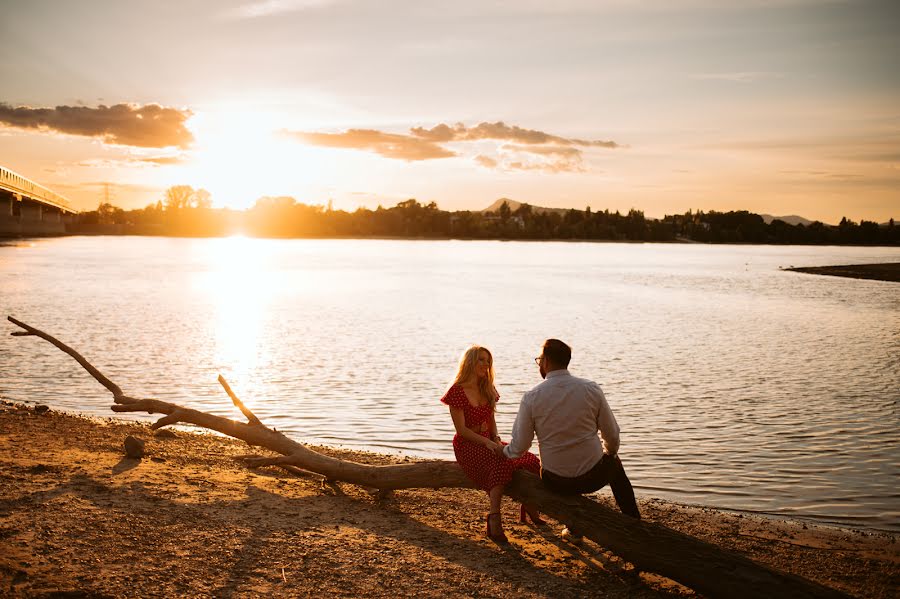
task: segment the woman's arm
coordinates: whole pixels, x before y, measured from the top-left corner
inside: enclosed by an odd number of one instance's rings
[[[474,443],[483,445],[494,451],[498,445],[493,441],[483,436],[468,428],[465,424],[465,418],[464,409],[460,408],[450,407],[451,416],[457,433],[465,439]]]
[[[499,444],[501,440],[499,436],[495,419],[495,412],[496,411],[492,410],[490,418],[491,422],[491,438],[495,443]],[[493,390],[494,399],[494,406],[499,400],[499,393],[494,385]]]

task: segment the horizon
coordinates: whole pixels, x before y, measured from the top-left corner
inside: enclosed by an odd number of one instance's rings
[[[582,212],[588,209],[595,213],[628,214],[631,209],[640,212],[649,220],[659,220],[673,216],[681,216],[688,213],[700,214],[718,212],[714,210],[709,211],[690,208],[683,213],[669,214],[658,216],[645,214],[639,207],[633,207],[624,211],[616,209],[611,210],[607,208],[586,206],[582,208],[571,206],[550,207],[522,202],[509,198],[498,198],[491,204],[479,209],[445,209],[435,202],[436,210],[453,213],[461,212],[488,213],[496,212],[504,202],[514,211],[520,206],[527,205],[538,211],[565,211],[574,210]],[[379,204],[375,207],[357,206],[350,209],[330,206],[328,202],[308,202],[289,196],[264,196],[257,199],[253,204],[239,207],[212,205],[206,209],[213,210],[244,212],[256,209],[259,202],[270,200],[291,200],[297,205],[351,213],[360,210],[372,210],[397,208],[403,203],[411,201],[424,205],[415,198],[400,200],[393,204]],[[748,212],[762,217],[767,224],[772,220],[787,219],[788,224],[795,224],[794,219],[808,223],[819,222],[827,226],[836,226],[837,223],[825,222],[806,218],[802,215],[790,214],[775,215],[738,209],[733,211],[722,211],[722,213],[733,212]],[[165,208],[166,200],[162,198],[147,205],[133,208],[126,208],[123,210],[139,210],[161,206]],[[844,215],[848,221],[859,224],[867,219],[853,219]],[[878,224],[887,225],[893,218]],[[110,202],[113,208],[122,208]],[[86,210],[81,212],[92,212],[98,209]]]
[[[602,4],[572,0],[553,7],[531,2],[366,4],[351,0],[200,1],[184,8],[143,2],[125,7],[103,0],[72,6],[39,1],[7,8],[0,44],[5,91],[0,100],[0,162],[24,176],[70,198],[75,209],[91,210],[104,200],[129,210],[161,200],[167,187],[183,184],[210,190],[214,208],[247,209],[260,197],[290,196],[302,203],[351,211],[413,199],[450,211],[482,211],[500,197],[547,208],[641,210],[651,219],[690,211],[747,211],[835,224],[843,217],[882,223],[898,216],[900,198],[900,76],[891,61],[900,51],[900,6],[882,1],[749,0],[738,6],[695,0],[677,6],[617,0]]]

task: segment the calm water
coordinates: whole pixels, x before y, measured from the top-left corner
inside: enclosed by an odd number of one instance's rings
[[[900,261],[900,249],[868,248],[482,242],[121,238],[41,239],[0,246],[0,310],[53,334],[79,350],[130,394],[180,402],[219,414],[240,417],[215,381],[220,372],[262,420],[299,440],[421,456],[452,458],[452,422],[440,402],[461,351],[474,341],[494,350],[501,401],[497,421],[502,435],[508,435],[521,394],[540,380],[533,360],[544,337],[561,337],[575,348],[571,372],[600,381],[623,430],[621,456],[640,495],[900,532],[900,284],[779,272],[779,266]],[[0,335],[0,395],[13,400],[46,403],[56,408],[109,415],[110,395],[68,357],[41,340]]]

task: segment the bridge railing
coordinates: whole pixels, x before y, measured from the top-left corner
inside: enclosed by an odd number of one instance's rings
[[[22,194],[28,197],[56,207],[67,212],[75,212],[72,208],[67,198],[4,167],[0,166],[0,189],[4,189],[16,193]]]

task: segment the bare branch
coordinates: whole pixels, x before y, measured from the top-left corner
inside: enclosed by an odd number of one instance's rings
[[[242,413],[247,417],[250,424],[263,426],[261,421],[248,409],[232,390],[230,386],[221,374],[218,377],[218,381],[232,400],[235,406],[239,408]]]
[[[156,430],[165,426],[171,425],[180,422],[179,413],[177,411],[164,417],[157,420],[151,427],[152,430]]]
[[[37,336],[47,341],[72,357],[99,382],[110,391],[113,395],[115,403],[119,403],[123,396],[121,389],[112,382],[82,356],[72,348],[53,337],[18,320],[8,315],[8,320],[26,331],[28,335],[18,335],[21,336]]]

